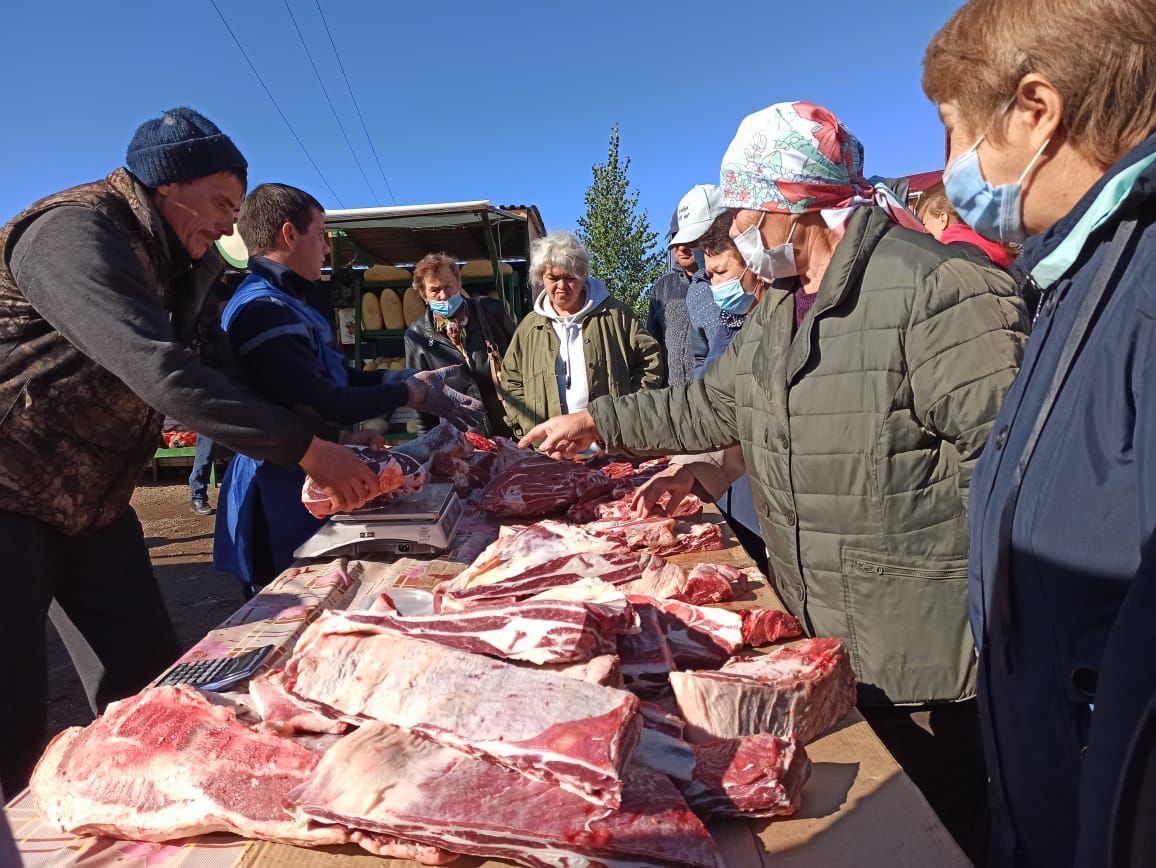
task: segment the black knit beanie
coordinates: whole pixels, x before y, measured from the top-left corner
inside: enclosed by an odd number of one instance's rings
[[[152,189],[167,183],[190,180],[225,171],[247,169],[247,162],[230,138],[221,132],[217,126],[195,110],[185,107],[178,107],[165,112],[163,116],[146,121],[138,127],[128,147],[126,158],[127,167],[142,183]]]

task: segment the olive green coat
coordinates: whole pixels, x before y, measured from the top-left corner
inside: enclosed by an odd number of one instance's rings
[[[968,245],[942,246],[930,236],[896,226],[877,208],[863,208],[851,219],[823,278],[814,306],[792,339],[795,312],[791,292],[771,288],[722,358],[696,383],[615,400],[601,399],[590,408],[607,446],[645,453],[699,452],[741,442],[778,595],[814,635],[839,637],[848,645],[864,705],[908,704],[961,699],[974,695],[975,657],[967,616],[967,487],[995,415],[1020,365],[1028,327],[1026,311],[1009,276]]]
[[[619,397],[645,389],[657,389],[665,383],[665,373],[659,344],[645,330],[628,306],[613,298],[607,298],[589,313],[581,325],[590,401],[602,396]],[[519,323],[503,360],[502,384],[507,423],[517,436],[522,436],[534,425],[563,413],[556,366],[560,343],[551,321],[540,313],[531,312]]]

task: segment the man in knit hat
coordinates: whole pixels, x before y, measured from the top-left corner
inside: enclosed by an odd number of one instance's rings
[[[0,692],[8,704],[0,750],[0,784],[7,793],[19,792],[42,745],[46,706],[45,619],[54,598],[92,651],[73,658],[100,661],[97,667],[77,665],[95,708],[139,690],[177,656],[180,650],[151,567],[139,521],[129,503],[132,491],[156,448],[166,413],[239,452],[286,466],[300,465],[345,506],[369,492],[376,481],[368,468],[338,444],[339,431],[255,396],[223,373],[203,365],[197,353],[198,321],[222,266],[213,242],[231,231],[246,188],[246,161],[234,143],[206,118],[186,107],[142,123],[129,145],[126,164],[103,179],[48,196],[0,228],[0,536],[8,578],[0,643]]]

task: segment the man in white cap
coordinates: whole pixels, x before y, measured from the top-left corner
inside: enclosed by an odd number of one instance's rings
[[[696,185],[680,201],[671,221],[669,248],[673,255],[675,267],[650,287],[646,328],[662,345],[670,385],[679,385],[690,381],[701,369],[709,352],[709,343],[717,329],[717,311],[704,270],[693,247],[722,210],[719,188],[714,185]],[[697,316],[691,310],[692,298]]]

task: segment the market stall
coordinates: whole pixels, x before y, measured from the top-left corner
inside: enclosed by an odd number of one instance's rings
[[[947,868],[969,864],[920,795],[854,709],[832,730],[807,747],[814,766],[796,815],[768,820],[712,822],[707,825],[728,866],[935,866]],[[271,644],[277,648],[264,665],[276,667],[309,624],[324,610],[361,609],[385,588],[428,588],[461,572],[496,535],[497,525],[471,508],[461,522],[453,549],[438,557],[318,561],[289,570],[194,647],[182,659],[189,662]],[[6,811],[27,866],[196,864],[205,868],[268,865],[324,867],[383,865],[399,868],[417,863],[368,855],[349,847],[312,849],[212,835],[161,845],[65,836],[44,822],[27,791],[14,799]],[[722,524],[724,544],[722,550],[671,556],[670,561],[687,566],[704,562],[730,564],[753,576],[753,565]],[[781,607],[768,583],[757,579],[731,607]],[[512,863],[466,859],[456,864],[494,866]],[[722,523],[716,512],[703,518]]]
[[[401,341],[406,327],[424,308],[412,286],[412,266],[428,253],[444,252],[464,262],[461,281],[466,292],[501,299],[516,320],[529,310],[528,260],[531,241],[546,233],[542,220],[535,206],[495,206],[485,200],[480,201],[326,211],[325,224],[331,243],[332,279],[348,283],[350,306],[339,308],[340,331],[355,368],[380,360],[395,360],[405,354]]]

